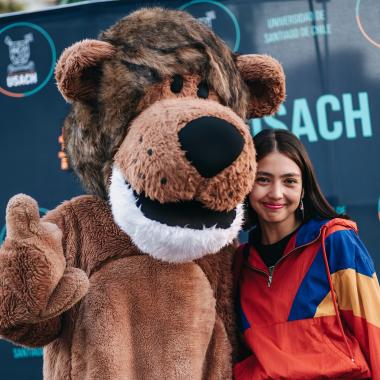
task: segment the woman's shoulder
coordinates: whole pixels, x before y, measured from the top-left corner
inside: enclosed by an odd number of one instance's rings
[[[338,218],[334,218],[326,220],[325,219],[325,223],[323,225],[326,230],[331,233],[335,231],[339,231],[350,230],[354,231],[357,235],[358,229],[357,224],[353,221],[349,219],[342,218],[336,217]]]
[[[325,238],[335,235],[341,231],[351,231],[356,235],[358,231],[356,223],[350,220],[341,218],[321,219],[323,218],[315,218],[307,220],[303,223],[299,230],[297,234],[297,239],[298,243],[302,245],[315,240],[322,236]]]
[[[328,247],[329,263],[333,273],[334,272],[344,269],[352,269],[359,273],[370,276],[375,272],[374,264],[365,246],[358,235],[358,229],[356,223],[350,220],[338,218],[333,218],[326,225],[325,245]]]

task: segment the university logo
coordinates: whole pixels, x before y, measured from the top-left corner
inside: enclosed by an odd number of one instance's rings
[[[212,10],[205,13],[207,14],[203,17],[199,17],[198,20],[207,26],[211,29],[212,29],[212,21],[216,19],[216,14],[214,10]]]
[[[240,28],[236,17],[229,8],[218,1],[212,0],[193,0],[179,7],[179,9],[184,10],[190,13],[201,22],[210,28],[226,42],[232,50],[236,52],[240,46]]]
[[[9,58],[11,62],[7,68],[8,75],[6,80],[8,88],[24,85],[30,85],[38,83],[38,78],[34,62],[30,60],[30,43],[34,40],[32,32],[25,34],[23,39],[13,41],[9,35],[5,36],[4,43],[9,47]]]
[[[42,89],[48,82],[53,75],[56,58],[56,50],[52,39],[48,33],[42,28],[35,24],[27,22],[21,22],[8,25],[0,30],[0,93],[7,96],[19,98],[32,95]]]

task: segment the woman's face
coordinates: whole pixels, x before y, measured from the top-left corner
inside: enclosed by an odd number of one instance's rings
[[[296,224],[296,216],[295,212],[299,205],[303,193],[301,169],[295,162],[286,156],[278,152],[272,152],[258,162],[255,183],[249,197],[250,205],[256,212],[259,218],[260,223],[284,223],[291,228]]]

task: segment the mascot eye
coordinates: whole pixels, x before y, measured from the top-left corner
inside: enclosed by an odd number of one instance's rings
[[[208,97],[209,93],[209,88],[207,82],[204,80],[200,82],[198,86],[197,96],[200,98],[206,99]]]
[[[173,93],[180,93],[183,87],[183,78],[179,75],[177,74],[173,76],[170,88]]]

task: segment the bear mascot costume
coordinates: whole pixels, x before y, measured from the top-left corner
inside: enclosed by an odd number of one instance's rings
[[[56,66],[56,78],[59,90],[72,107],[64,123],[65,148],[71,165],[88,194],[66,201],[40,219],[36,201],[26,195],[17,195],[9,201],[6,212],[7,236],[0,253],[0,333],[3,338],[28,347],[44,347],[44,379],[109,380],[231,379],[234,350],[236,348],[232,272],[232,242],[239,230],[243,219],[242,203],[253,185],[255,174],[255,152],[246,119],[275,113],[285,96],[283,71],[279,63],[266,55],[234,55],[224,42],[204,25],[185,12],[158,8],[139,10],[122,19],[100,35],[99,40],[84,40],[73,45],[63,52]]]

